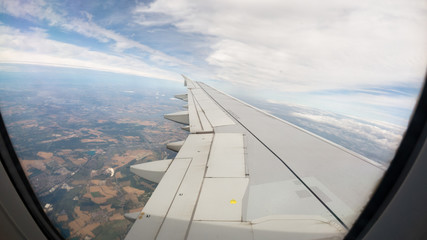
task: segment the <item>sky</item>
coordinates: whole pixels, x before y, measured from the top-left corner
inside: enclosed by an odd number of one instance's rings
[[[130,1],[126,0],[89,1],[69,0],[53,1],[43,0],[0,0],[0,71],[11,71],[13,64],[24,65],[28,64],[79,69],[86,69],[182,82],[181,73],[194,80],[202,81],[231,94],[250,96],[275,104],[291,104],[315,108],[374,122],[406,127],[424,79],[427,63],[427,0],[378,0],[374,1],[324,0],[280,0],[276,1],[228,0],[203,1],[181,0]]]

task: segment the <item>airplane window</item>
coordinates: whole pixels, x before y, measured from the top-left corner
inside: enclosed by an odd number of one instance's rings
[[[21,165],[45,213],[65,239],[124,239],[134,224],[126,218],[129,213],[140,213],[140,219],[148,216],[141,213],[155,190],[162,182],[150,181],[130,171],[133,165],[175,158],[179,153],[166,148],[166,144],[184,140],[190,135],[242,133],[243,170],[248,186],[242,201],[246,201],[241,219],[258,223],[263,219],[273,216],[316,215],[316,219],[335,219],[340,228],[340,238],[350,229],[369,197],[361,203],[341,195],[349,190],[335,183],[349,176],[341,171],[336,179],[328,173],[312,173],[311,167],[321,168],[322,164],[311,159],[329,161],[329,156],[366,162],[381,172],[369,186],[373,191],[392,160],[406,130],[423,84],[427,62],[426,1],[378,1],[374,3],[325,1],[321,3],[290,1],[249,2],[245,1],[206,2],[153,0],[149,1],[111,1],[107,2],[63,1],[1,1],[0,7],[0,111]],[[261,165],[253,162],[256,154],[249,149],[254,146],[265,148],[271,159],[277,158],[277,162]],[[164,114],[188,110],[189,132],[181,128],[185,125],[165,119]],[[293,202],[273,189],[293,188],[296,206],[289,208],[283,207],[283,201]],[[307,199],[314,199],[316,211],[297,211]],[[179,73],[204,83],[191,88],[191,80],[186,81],[188,92]],[[247,105],[230,99],[226,93],[255,107],[252,112],[245,112]],[[258,207],[258,195],[271,197],[263,207]],[[261,115],[274,122],[265,125],[258,109],[264,111]],[[239,199],[231,198],[225,202],[238,206]],[[185,97],[186,103],[173,96],[188,93]],[[329,172],[344,165],[328,166]],[[203,201],[204,184],[199,188]],[[264,167],[266,172],[253,170]],[[367,179],[367,172],[359,179]],[[267,135],[269,127],[274,134]],[[185,237],[193,236],[190,230]],[[195,212],[190,219],[197,219]],[[211,146],[223,146],[214,142]],[[208,151],[220,151],[210,147]]]

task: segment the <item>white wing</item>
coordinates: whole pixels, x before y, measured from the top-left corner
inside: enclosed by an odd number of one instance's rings
[[[199,82],[194,82],[184,76],[187,93],[176,97],[188,102],[188,111],[165,115],[165,118],[188,125],[189,135],[185,141],[168,144],[168,148],[179,151],[175,159],[132,165],[131,170],[139,176],[159,183],[143,210],[136,216],[129,216],[136,220],[125,239],[306,239],[341,239],[355,220],[375,189],[375,183],[382,177],[384,170],[381,165],[258,109]]]

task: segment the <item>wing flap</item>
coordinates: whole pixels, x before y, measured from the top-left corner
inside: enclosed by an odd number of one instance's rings
[[[219,239],[224,240],[249,239],[253,239],[253,232],[251,224],[246,222],[235,222],[213,221],[194,221],[188,235],[188,240],[201,240],[199,239],[208,240],[217,240]]]
[[[144,208],[128,233],[125,239],[128,240],[134,240],[143,238],[146,239],[155,239],[156,236],[162,224],[164,219],[185,174],[191,162],[191,158],[183,158],[179,159],[175,158],[172,162],[168,170],[163,177],[160,183],[155,190]]]
[[[243,199],[248,185],[249,179],[247,178],[205,178],[200,196],[193,220],[196,221],[233,221],[240,222],[242,218]]]
[[[244,146],[243,139],[243,135],[239,133],[217,133],[214,137],[208,164],[208,169],[205,177],[229,177],[244,178],[245,176]]]
[[[162,239],[166,240],[173,239],[184,239],[191,221],[192,215],[198,199],[204,176],[210,147],[212,140],[212,134],[196,134],[188,136],[186,143],[180,151],[178,156],[187,156],[191,155],[193,159],[178,190],[174,200],[170,206],[166,217],[157,237],[157,239]]]

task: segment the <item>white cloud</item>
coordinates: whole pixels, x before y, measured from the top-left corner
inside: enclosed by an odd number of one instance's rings
[[[212,48],[212,53],[205,59],[208,63],[217,67],[217,78],[239,84],[258,86],[263,85],[277,90],[302,92],[315,90],[365,88],[383,86],[404,86],[419,87],[425,73],[427,61],[427,27],[427,3],[423,1],[340,1],[332,0],[319,2],[311,0],[265,1],[227,1],[223,0],[201,1],[179,0],[174,1],[158,0],[148,5],[142,5],[134,12],[140,15],[139,23],[152,25],[173,24],[181,31],[199,33],[216,38],[217,42]]]
[[[113,31],[100,26],[92,21],[92,15],[87,12],[81,12],[85,19],[79,18],[69,17],[64,9],[61,11],[53,8],[52,5],[42,0],[30,1],[14,1],[2,0],[0,3],[0,11],[16,17],[25,18],[30,20],[35,19],[47,21],[52,26],[58,26],[68,31],[72,31],[85,36],[96,39],[101,42],[106,43],[111,43],[114,51],[119,52],[129,49],[135,48],[143,51],[147,53],[152,61],[158,64],[169,66],[188,65],[188,64],[179,59],[175,58],[155,49],[123,36]]]
[[[77,33],[109,44],[113,53],[107,54],[51,40],[43,30],[34,28],[32,34],[25,32],[5,33],[8,37],[2,38],[1,52],[2,62],[29,62],[39,64],[87,68],[154,76],[171,79],[173,74],[159,68],[178,69],[196,80],[224,80],[214,83],[230,89],[230,82],[241,89],[245,85],[264,93],[270,92],[273,98],[364,118],[395,122],[404,126],[415,101],[414,93],[409,96],[397,91],[394,97],[390,93],[366,89],[397,89],[401,87],[416,88],[420,86],[426,69],[427,59],[427,2],[422,0],[407,1],[403,0],[354,1],[328,0],[320,2],[313,0],[268,0],[264,1],[242,0],[231,1],[225,0],[192,1],[188,0],[157,0],[147,5],[141,4],[129,15],[129,26],[135,27],[135,23],[145,26],[150,26],[153,31],[170,31],[164,25],[172,24],[187,37],[191,36],[196,48],[184,49],[186,45],[181,42],[175,46],[176,39],[162,40],[162,45],[170,44],[174,51],[190,57],[186,58],[193,66],[137,41],[121,35],[96,23],[91,13],[82,11],[73,16],[60,6],[67,6],[60,2],[37,0],[20,0],[14,1],[0,0],[0,12],[52,26]],[[380,107],[406,109],[406,113],[394,117],[394,112],[382,111]],[[315,96],[314,92],[336,89],[334,94]],[[124,53],[135,49],[144,56],[132,56]],[[352,94],[336,94],[342,90],[353,91]],[[177,36],[166,32],[163,36]],[[197,53],[188,53],[197,48]]]
[[[371,124],[358,121],[355,119],[348,118],[340,119],[330,116],[320,115],[305,113],[298,113],[296,112],[291,114],[296,117],[303,118],[319,123],[341,128],[342,130],[352,132],[358,135],[369,139],[373,141],[377,144],[392,149],[396,149],[401,140],[402,128],[398,127],[391,128],[390,126],[387,128],[382,128],[372,123]]]
[[[298,124],[313,131],[322,136],[322,135],[331,140],[343,146],[377,161],[388,163],[391,159],[400,143],[405,129],[399,126],[375,122],[363,121],[349,117],[341,116],[323,112],[309,111],[300,111],[291,113],[292,116],[298,118]]]
[[[386,121],[405,126],[416,100],[416,90],[409,94],[396,91],[390,94],[390,89],[409,88],[420,88],[426,72],[427,56],[427,2],[423,0],[406,1],[402,0],[355,1],[329,0],[324,1],[304,0],[229,1],[225,0],[205,1],[175,0],[172,4],[165,0],[157,0],[148,5],[140,5],[135,12],[141,22],[148,21],[152,25],[173,24],[182,32],[199,33],[216,40],[205,60],[215,71],[214,79],[222,80],[240,88],[244,85],[254,88],[253,95],[261,92],[269,98],[309,106],[365,119]],[[382,89],[386,91],[377,91],[368,89]]]
[[[388,164],[393,156],[402,139],[406,126],[398,125],[380,121],[371,121],[326,111],[304,106],[279,103],[267,100],[268,104],[259,103],[258,107],[268,110],[270,113],[311,132],[353,151],[378,162]]]
[[[416,99],[410,96],[400,95],[382,95],[362,93],[357,93],[355,94],[337,94],[329,96],[325,96],[325,99],[335,102],[339,102],[344,105],[344,104],[355,103],[367,105],[372,106],[385,107],[404,108],[408,108],[415,105]]]
[[[93,15],[86,11],[81,11],[81,14],[86,17],[89,22],[91,22],[93,17]]]
[[[0,25],[0,63],[21,63],[78,68],[90,69],[94,70],[128,74],[147,77],[177,81],[181,80],[178,74],[157,68],[147,64],[139,59],[124,54],[118,55],[112,55],[100,52],[90,50],[86,48],[48,39],[45,32],[41,29],[35,29],[29,32],[23,32],[17,29]]]
[[[334,93],[324,94],[309,94],[301,96],[297,94],[287,94],[288,100],[283,100],[267,99],[268,102],[275,104],[284,104],[290,106],[289,102],[295,102],[305,106],[309,106],[331,112],[339,113],[345,115],[362,119],[367,121],[371,121],[375,120],[383,122],[393,123],[402,126],[406,126],[409,122],[412,109],[415,105],[417,98],[406,94],[385,93],[381,91],[367,91],[363,92]]]
[[[63,20],[63,16],[55,12],[44,0],[40,0],[20,1],[19,0],[15,1],[1,0],[0,3],[0,11],[16,17],[20,17],[28,19],[36,19],[45,20],[49,22],[50,24],[54,25]]]

